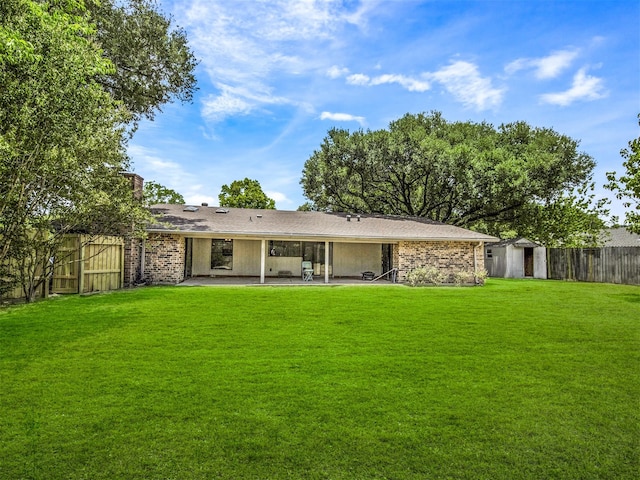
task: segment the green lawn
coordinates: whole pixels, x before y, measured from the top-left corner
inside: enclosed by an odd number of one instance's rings
[[[490,280],[484,288],[334,287],[159,287],[82,297],[74,296],[0,310],[0,479],[70,479],[270,479],[289,478],[336,479],[412,478],[527,479],[636,479],[640,470],[640,287],[542,281]]]

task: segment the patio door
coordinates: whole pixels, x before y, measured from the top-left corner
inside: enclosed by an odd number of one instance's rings
[[[302,246],[303,254],[303,261],[311,261],[314,270],[313,274],[316,276],[320,276],[324,275],[326,266],[325,243],[323,242],[303,242]],[[333,244],[329,243],[331,252]],[[329,272],[331,275],[331,269],[329,265]],[[332,258],[333,254],[330,254],[330,258]]]
[[[382,273],[387,272],[394,268],[393,263],[393,244],[382,244]]]
[[[192,269],[193,247],[193,238],[185,238],[185,256],[184,275],[184,279],[192,277]]]

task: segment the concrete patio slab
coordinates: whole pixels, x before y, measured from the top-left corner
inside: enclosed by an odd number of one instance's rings
[[[265,284],[260,284],[260,277],[193,277],[187,279],[179,284],[179,286],[330,286],[349,285],[372,286],[400,286],[403,284],[395,283],[382,279],[374,282],[351,278],[346,278],[330,279],[330,283],[324,283],[324,278],[316,278],[312,281],[304,281],[300,278],[296,277],[285,278],[273,277],[265,277]]]

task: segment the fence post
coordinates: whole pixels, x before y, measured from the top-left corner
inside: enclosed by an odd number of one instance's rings
[[[120,283],[118,287],[119,288],[124,288],[125,272],[125,241],[122,239],[120,239],[119,247],[120,257]]]
[[[78,273],[78,293],[80,294],[84,293],[84,272],[85,250],[85,235],[79,235],[78,237],[79,247],[78,245],[79,250]]]

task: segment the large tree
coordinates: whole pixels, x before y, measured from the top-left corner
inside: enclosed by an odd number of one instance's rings
[[[624,200],[624,207],[627,209],[625,213],[625,220],[627,228],[631,231],[640,234],[640,137],[628,142],[628,148],[621,150],[620,154],[626,160],[622,163],[626,170],[626,172],[618,178],[616,172],[607,172],[609,182],[606,187],[616,193],[617,198]],[[640,113],[638,119],[640,125]]]
[[[153,181],[148,181],[144,183],[143,190],[143,197],[146,205],[165,204],[184,204],[185,202],[184,197],[177,191]]]
[[[21,284],[26,300],[32,299],[39,284],[43,282],[54,267],[58,247],[67,232],[80,232],[91,234],[131,234],[131,225],[146,218],[145,210],[133,198],[128,182],[120,173],[128,169],[124,127],[130,118],[126,108],[112,97],[96,80],[97,76],[111,74],[115,69],[93,40],[94,29],[78,1],[3,0],[0,4],[0,164],[0,267],[0,282],[9,285],[14,282]]]
[[[98,82],[117,100],[122,101],[136,122],[143,117],[153,119],[156,112],[165,104],[175,99],[185,102],[191,101],[196,83],[194,72],[197,62],[188,45],[186,34],[182,29],[173,26],[172,18],[162,12],[155,0],[87,0],[87,6],[97,27],[95,37],[103,50],[103,54],[112,62],[114,68],[108,72],[101,72],[97,77]]]
[[[606,213],[603,202],[595,202],[590,194],[593,188],[591,176],[596,162],[588,155],[578,151],[578,142],[551,129],[533,127],[524,122],[506,124],[496,128],[487,123],[461,122],[447,122],[438,111],[429,114],[407,115],[391,123],[388,129],[375,131],[332,129],[319,147],[305,163],[301,182],[305,195],[311,202],[310,208],[333,211],[418,216],[498,235],[507,232],[513,235],[527,234],[533,240],[543,241],[548,245],[580,243],[592,237],[603,226],[598,214]],[[558,223],[558,217],[571,222],[570,231],[550,236],[548,230]]]
[[[241,208],[270,209],[275,209],[275,201],[267,196],[263,191],[259,182],[248,178],[234,181],[229,185],[223,185],[220,193],[218,197],[221,206]]]

